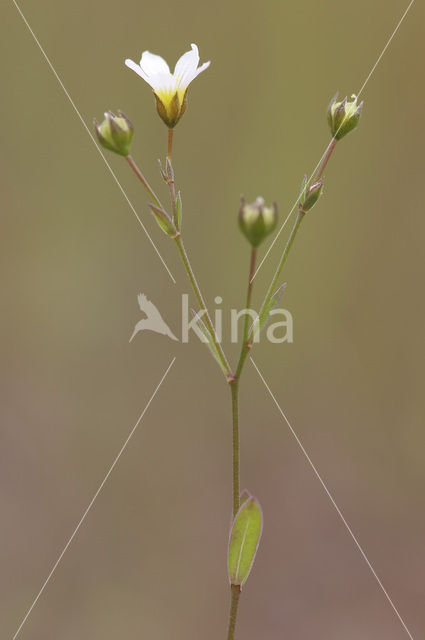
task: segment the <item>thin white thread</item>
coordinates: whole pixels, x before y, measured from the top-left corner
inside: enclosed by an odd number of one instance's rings
[[[383,585],[379,577],[367,557],[364,551],[331,494],[322,478],[303,445],[290,423],[259,369],[251,356],[250,359],[260,378],[264,384],[267,390],[285,421],[296,441],[327,495],[358,549],[370,570],[378,583],[386,598],[411,640],[414,640],[410,632],[401,616]]]
[[[379,56],[368,75],[356,97],[360,97],[363,91],[377,67],[379,63],[392,41],[413,4],[415,0],[411,0],[408,6]],[[251,283],[253,281],[270,253],[298,203],[300,196],[299,194],[289,213],[269,247],[257,268],[251,280]],[[307,187],[310,183],[325,155],[327,150],[327,147],[310,176],[306,185]]]
[[[102,482],[93,497],[61,553],[52,568],[36,597],[31,605],[13,637],[13,640],[16,640],[17,637],[51,579],[62,559],[72,542],[104,486],[133,435],[141,421],[175,361],[176,357],[174,357],[154,391],[145,407],[124,443]]]
[[[174,284],[176,284],[176,281],[165,261],[162,257],[158,249],[123,188],[116,175],[97,143],[93,135],[81,115],[79,111],[55,69],[25,17],[17,3],[16,0],[12,0],[15,6],[48,64],[68,99],[81,122],[106,165],[112,176],[143,230]]]

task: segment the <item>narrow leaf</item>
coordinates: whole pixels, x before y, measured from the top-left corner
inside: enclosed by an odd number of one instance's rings
[[[169,182],[174,182],[174,172],[171,160],[167,155],[166,162],[166,174]]]
[[[212,355],[219,365],[224,374],[227,375],[227,371],[222,362],[220,358],[219,353],[210,333],[202,319],[198,316],[194,309],[190,309],[194,317],[197,317],[197,323],[201,331],[205,338],[206,343]]]
[[[242,587],[248,578],[254,562],[262,532],[263,521],[261,508],[255,497],[251,496],[243,502],[235,517],[232,527],[230,536],[228,554],[228,570],[230,583]]]
[[[167,182],[167,176],[164,169],[163,169],[161,160],[159,159],[158,158],[159,169],[160,167],[160,172],[164,181]]]
[[[254,321],[251,328],[250,333],[250,342],[254,342],[256,338],[261,331],[266,325],[270,318],[270,313],[279,306],[284,292],[286,287],[286,283],[283,283],[275,292],[271,297],[265,306],[261,313]]]
[[[177,226],[177,230],[181,232],[182,220],[182,205],[181,192],[179,191],[177,195],[176,202],[176,210]]]
[[[153,204],[149,203],[148,205],[156,220],[158,224],[165,233],[173,238],[177,233],[177,232],[172,221],[166,212]]]

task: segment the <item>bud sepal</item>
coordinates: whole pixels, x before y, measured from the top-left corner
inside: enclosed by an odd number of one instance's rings
[[[134,128],[130,120],[119,110],[117,115],[110,111],[104,113],[105,118],[100,125],[94,118],[94,125],[96,134],[99,141],[102,146],[107,149],[125,157],[129,155],[134,131]]]
[[[328,123],[330,127],[332,135],[336,140],[340,140],[357,126],[360,119],[363,106],[363,101],[357,106],[357,97],[354,93],[349,101],[346,96],[343,101],[337,101],[337,94],[336,94],[329,105],[327,113]]]
[[[312,209],[319,199],[323,192],[324,179],[322,177],[309,187],[307,183],[307,176],[305,175],[303,179],[300,198],[299,203],[299,212],[306,213]]]
[[[239,225],[241,230],[248,240],[253,248],[257,248],[266,237],[276,228],[277,222],[277,206],[275,202],[271,207],[266,207],[263,198],[259,197],[252,204],[247,204],[242,196],[239,214]]]

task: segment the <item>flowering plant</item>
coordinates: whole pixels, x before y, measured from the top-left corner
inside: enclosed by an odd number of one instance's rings
[[[239,225],[250,246],[250,255],[244,326],[239,358],[232,368],[218,339],[201,291],[190,262],[182,237],[182,201],[180,191],[176,191],[176,179],[172,161],[174,129],[186,110],[188,87],[197,76],[209,67],[210,61],[201,65],[197,45],[191,44],[191,50],[183,54],[177,62],[173,74],[163,57],[144,51],[139,64],[128,58],[124,63],[147,82],[153,90],[158,113],[168,128],[168,142],[165,167],[160,169],[169,192],[171,209],[167,211],[130,154],[130,149],[133,136],[133,126],[128,118],[120,111],[117,116],[110,111],[105,113],[105,120],[100,124],[95,121],[96,134],[102,146],[124,157],[149,195],[149,207],[162,231],[174,241],[203,317],[202,332],[210,350],[224,375],[230,391],[232,405],[233,515],[228,548],[228,572],[231,594],[228,640],[234,640],[239,599],[242,589],[251,571],[260,541],[263,525],[263,514],[258,500],[248,491],[240,492],[239,403],[240,382],[246,360],[260,331],[264,328],[284,289],[281,279],[282,271],[302,222],[317,203],[323,192],[324,172],[338,142],[357,126],[361,115],[362,104],[358,105],[356,96],[338,102],[336,95],[328,108],[328,120],[331,132],[331,140],[314,174],[308,181],[305,175],[300,190],[297,216],[282,253],[274,276],[254,322],[249,326],[252,292],[258,248],[277,226],[277,205],[267,206],[261,196],[249,205],[242,199],[239,214]]]

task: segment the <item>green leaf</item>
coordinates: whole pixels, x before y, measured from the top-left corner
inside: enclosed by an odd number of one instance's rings
[[[211,335],[202,319],[200,318],[194,309],[190,309],[194,317],[197,317],[197,323],[201,331],[205,338],[206,343],[212,355],[219,365],[224,374],[227,375],[227,371],[224,365],[221,360],[218,350],[213,340]]]
[[[255,497],[250,496],[243,503],[234,519],[230,536],[228,555],[228,569],[230,584],[242,587],[248,578],[254,562],[262,532],[263,521],[261,508]]]
[[[151,210],[158,224],[161,228],[168,236],[175,237],[177,232],[171,219],[165,211],[151,203],[147,204]]]
[[[270,298],[266,304],[260,315],[255,319],[252,325],[249,336],[249,342],[254,342],[257,336],[266,325],[270,318],[270,313],[279,305],[286,287],[286,283],[283,283],[275,292]]]
[[[176,212],[177,230],[181,232],[182,218],[182,205],[181,192],[179,191],[177,195],[176,202]]]

